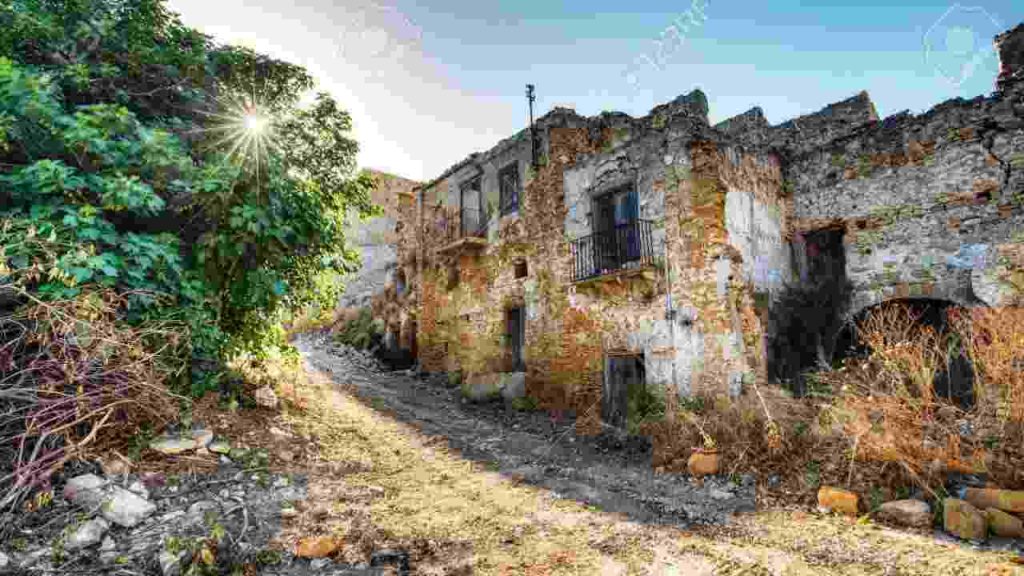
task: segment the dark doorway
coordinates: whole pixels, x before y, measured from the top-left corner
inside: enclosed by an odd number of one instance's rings
[[[512,371],[516,372],[525,371],[525,362],[523,353],[525,336],[525,324],[524,309],[521,307],[515,307],[507,310],[507,335],[511,351],[512,365]]]
[[[944,364],[936,373],[933,383],[935,395],[955,403],[965,410],[974,405],[974,368],[963,347],[952,334],[948,312],[956,306],[952,301],[933,299],[900,299],[891,300],[866,308],[858,313],[843,326],[836,339],[835,350],[836,361],[851,358],[866,358],[870,353],[870,349],[861,342],[856,327],[874,311],[886,306],[904,306],[917,320],[920,325],[930,327],[940,335],[947,351]]]
[[[768,372],[770,380],[782,383],[798,397],[808,394],[806,378],[807,373],[827,368],[833,363],[835,350],[833,344],[842,326],[852,288],[846,276],[846,265],[843,229],[823,229],[802,234],[802,242],[794,242],[791,246],[799,278],[798,282],[789,284],[768,305]]]
[[[623,432],[627,431],[631,398],[641,397],[646,390],[644,364],[643,355],[608,356],[602,400],[602,420],[609,426],[618,431]]]

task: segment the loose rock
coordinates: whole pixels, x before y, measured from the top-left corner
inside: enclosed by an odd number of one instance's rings
[[[87,510],[94,510],[100,506],[104,500],[104,490],[107,485],[107,481],[93,474],[85,474],[71,479],[67,482],[63,491],[64,498],[75,505]]]
[[[149,499],[149,492],[142,481],[136,480],[130,484],[127,488],[130,491],[140,496],[145,499]]]
[[[176,455],[191,451],[196,449],[198,445],[194,439],[188,438],[169,436],[164,436],[156,440],[150,444],[150,448],[166,455]]]
[[[226,441],[221,439],[217,439],[212,441],[207,448],[211,452],[218,454],[227,455],[231,450],[231,445]]]
[[[985,516],[969,503],[963,500],[948,497],[944,502],[943,523],[946,531],[962,539],[981,541],[986,540],[988,527]]]
[[[990,531],[995,535],[1012,538],[1019,538],[1024,537],[1024,522],[1019,518],[996,508],[986,508],[985,513]]]
[[[155,505],[135,494],[119,487],[113,487],[110,492],[109,498],[101,507],[102,513],[105,518],[123,527],[133,527],[151,514],[157,509]]]
[[[111,525],[104,518],[95,518],[82,524],[72,533],[68,537],[65,542],[65,547],[70,550],[74,550],[86,548],[100,542],[100,541]]]
[[[1024,513],[1024,491],[1015,491],[987,488],[979,488],[969,487],[964,489],[964,494],[963,498],[973,506],[979,509],[994,508],[1008,512],[1017,513]]]
[[[319,537],[308,537],[299,540],[296,546],[295,556],[307,558],[323,558],[329,556],[335,552],[340,548],[342,543],[340,539],[329,536],[323,536]]]
[[[263,386],[255,392],[255,400],[258,405],[265,408],[275,409],[278,407],[279,401],[277,396],[272,387],[268,386]]]
[[[878,519],[909,527],[926,528],[932,524],[932,515],[930,507],[927,503],[919,500],[907,499],[888,502],[881,505],[875,515]]]
[[[856,516],[858,512],[858,496],[854,493],[844,490],[832,487],[824,486],[819,489],[818,496],[818,505],[823,509],[847,515]]]

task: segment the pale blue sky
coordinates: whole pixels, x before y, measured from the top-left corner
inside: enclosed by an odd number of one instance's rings
[[[1024,20],[1024,0],[989,0],[960,4],[942,1],[881,2],[876,0],[840,2],[786,0],[760,1],[689,0],[674,2],[647,0],[390,0],[169,0],[187,23],[226,41],[241,42],[307,66],[354,116],[362,164],[417,179],[430,179],[470,153],[487,148],[527,125],[524,84],[536,84],[538,116],[556,105],[572,104],[583,115],[614,109],[640,117],[659,104],[699,86],[708,95],[712,123],[761,105],[772,124],[813,111],[867,89],[882,116],[908,109],[919,113],[946,99],[990,94],[999,66],[991,45],[992,36]]]

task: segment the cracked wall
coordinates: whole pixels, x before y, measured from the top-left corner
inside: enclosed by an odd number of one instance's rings
[[[416,190],[415,205],[400,216],[398,228],[416,232],[399,240],[398,261],[409,285],[400,313],[403,335],[414,330],[422,369],[459,371],[465,381],[481,381],[512,368],[503,315],[510,306],[525,308],[526,390],[546,407],[575,409],[582,432],[599,432],[602,380],[607,356],[643,354],[648,383],[675,395],[741,393],[747,382],[767,379],[772,325],[789,293],[814,287],[832,298],[823,314],[839,317],[889,298],[932,297],[968,304],[998,305],[1006,301],[991,273],[1021,239],[1024,127],[1018,51],[1024,27],[996,39],[1004,61],[997,92],[992,97],[949,101],[918,117],[903,113],[880,121],[866,92],[774,127],[757,108],[712,127],[707,124],[707,100],[699,90],[656,108],[640,119],[614,112],[587,119],[560,107],[536,121],[542,157],[534,170],[528,129],[485,152],[474,154]],[[640,218],[651,222],[653,261],[636,269],[621,269],[574,283],[571,243],[594,233],[594,198],[624,185],[637,191]],[[483,208],[490,207],[484,241],[461,244],[443,236],[464,183],[480,177]],[[523,184],[518,211],[498,215],[498,171],[514,161]],[[526,263],[526,278],[513,273],[519,261]]]

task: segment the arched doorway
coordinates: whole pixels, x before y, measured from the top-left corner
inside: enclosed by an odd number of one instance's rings
[[[930,328],[938,335],[943,351],[944,360],[935,374],[933,385],[935,395],[956,403],[963,408],[970,408],[974,402],[974,368],[953,330],[950,320],[950,311],[959,306],[950,300],[922,298],[890,299],[864,308],[848,319],[837,334],[834,346],[836,362],[867,357],[870,353],[869,347],[863,343],[858,328],[871,314],[896,307],[903,311],[919,325]]]

